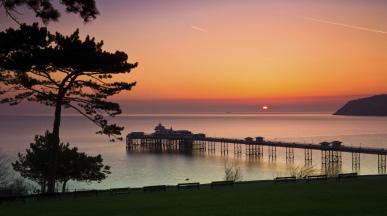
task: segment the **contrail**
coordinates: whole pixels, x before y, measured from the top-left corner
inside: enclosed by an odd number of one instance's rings
[[[359,26],[346,24],[342,23],[334,22],[326,20],[314,18],[313,17],[301,16],[301,18],[317,22],[322,23],[334,25],[343,27],[352,29],[366,31],[370,32],[383,34],[387,34],[387,31],[386,31],[375,29]]]
[[[204,29],[196,26],[191,26],[192,29],[198,31],[202,32],[206,32],[208,31]]]

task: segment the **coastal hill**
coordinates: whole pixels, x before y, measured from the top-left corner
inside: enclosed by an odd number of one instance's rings
[[[344,105],[344,106],[334,113],[334,115],[342,115],[363,116],[387,116],[387,94],[382,94],[384,95],[377,95],[370,97],[358,99],[350,101]]]

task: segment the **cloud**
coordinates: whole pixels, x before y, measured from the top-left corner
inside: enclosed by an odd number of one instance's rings
[[[314,18],[313,17],[301,16],[301,18],[308,20],[309,20],[321,23],[333,25],[344,27],[346,28],[358,30],[365,31],[382,34],[387,34],[387,31],[365,27],[360,26],[352,25],[326,20]]]
[[[196,26],[191,26],[191,29],[202,32],[206,32],[208,31],[204,29]]]

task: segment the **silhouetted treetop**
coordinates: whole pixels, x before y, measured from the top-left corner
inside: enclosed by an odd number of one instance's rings
[[[77,30],[69,36],[65,36],[59,33],[53,34],[49,33],[46,28],[38,26],[35,22],[32,26],[22,24],[18,30],[10,28],[5,31],[0,33],[0,57],[2,61],[0,66],[8,69],[25,70],[31,70],[33,67],[36,71],[50,64],[53,68],[52,69],[62,70],[65,68],[76,68],[83,71],[90,71],[102,73],[115,73],[130,69],[132,65],[127,63],[128,56],[123,52],[117,51],[113,53],[102,50],[103,45],[103,41],[97,42],[88,35],[83,42],[79,36],[79,30]]]
[[[50,0],[0,0],[0,6],[4,8],[6,14],[16,21],[18,20],[15,14],[19,14],[16,9],[21,6],[26,6],[30,9],[33,10],[36,16],[46,23],[50,21],[57,21],[60,16],[58,9],[54,6],[56,1]],[[86,22],[96,18],[99,13],[96,6],[95,0],[58,0],[57,2],[65,7],[66,12],[72,13],[79,14],[82,19]]]

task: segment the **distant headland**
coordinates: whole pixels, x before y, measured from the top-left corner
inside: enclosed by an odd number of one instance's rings
[[[334,115],[342,115],[363,116],[387,116],[387,94],[382,94],[384,95],[376,95],[371,97],[363,98],[358,99],[347,102],[344,106],[334,113]]]

